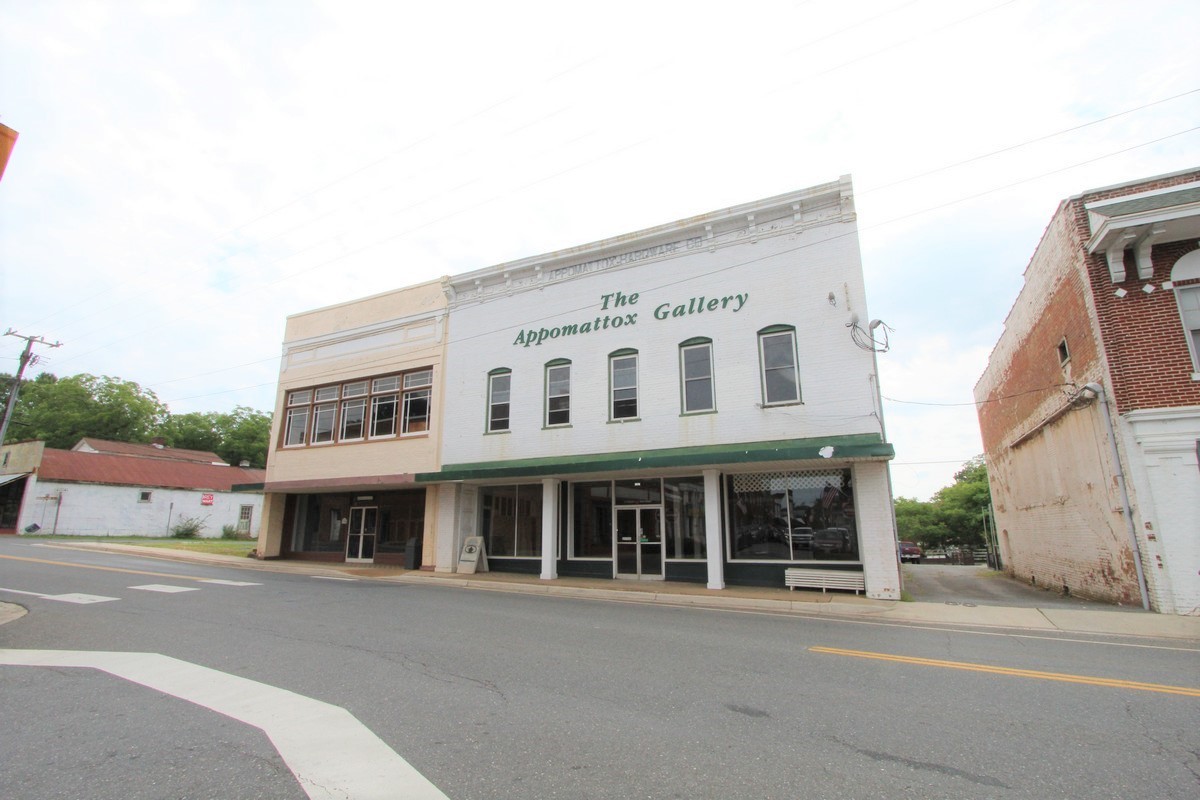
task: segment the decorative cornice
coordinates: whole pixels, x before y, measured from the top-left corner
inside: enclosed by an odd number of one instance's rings
[[[711,252],[720,247],[758,241],[767,237],[796,234],[820,226],[853,222],[855,218],[852,187],[849,176],[844,176],[837,181],[620,236],[449,277],[443,280],[443,290],[451,307],[480,302],[607,270],[618,269],[634,264],[658,262],[706,249]]]

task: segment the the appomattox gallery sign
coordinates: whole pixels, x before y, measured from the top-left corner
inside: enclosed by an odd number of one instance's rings
[[[512,344],[526,347],[539,345],[548,340],[635,325],[639,315],[635,307],[641,298],[638,292],[627,294],[618,291],[601,295],[599,311],[611,313],[597,314],[593,319],[552,327],[521,329]],[[726,311],[736,313],[744,307],[749,298],[748,292],[715,296],[698,295],[679,302],[663,302],[654,307],[651,313],[655,321],[698,314]]]

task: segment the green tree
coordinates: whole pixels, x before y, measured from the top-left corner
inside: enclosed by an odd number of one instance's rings
[[[6,440],[11,441],[37,439],[44,440],[48,447],[68,449],[81,438],[88,437],[127,442],[148,442],[166,419],[168,410],[151,391],[134,382],[114,377],[82,374],[61,378],[43,372],[34,379],[22,384]]]
[[[192,412],[183,414],[170,414],[160,431],[159,435],[163,437],[167,445],[176,448],[214,452],[218,452],[222,443],[222,432],[220,426],[219,415],[215,412]]]
[[[914,498],[898,497],[894,502],[898,537],[902,541],[911,541],[926,546],[943,546],[949,532],[939,517],[937,508],[933,503],[919,501]]]
[[[900,540],[917,542],[928,547],[940,547],[950,544],[974,546],[984,544],[983,513],[990,503],[990,495],[986,465],[983,456],[978,456],[965,463],[955,475],[955,482],[937,491],[927,503],[899,496],[894,503],[898,533]]]
[[[955,483],[936,492],[932,499],[939,509],[940,517],[948,532],[948,541],[958,544],[975,546],[984,544],[983,514],[990,504],[990,493],[986,467],[982,455],[968,461],[955,475]]]
[[[222,415],[222,428],[223,436],[222,449],[217,451],[230,464],[237,465],[243,460],[249,461],[252,467],[261,468],[265,467],[269,443],[272,418],[271,414],[255,410],[248,407],[238,406],[231,413]]]
[[[181,448],[215,452],[230,464],[237,465],[245,459],[252,467],[265,468],[272,415],[239,405],[231,412],[194,412],[170,416],[162,427],[160,432],[169,446]]]

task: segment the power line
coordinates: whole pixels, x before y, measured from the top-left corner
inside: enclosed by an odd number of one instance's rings
[[[230,233],[248,226],[254,222],[264,219],[310,196],[340,183],[346,179],[362,172],[392,157],[440,136],[513,100],[522,93],[518,92],[501,101],[492,104],[472,114],[466,116],[437,132],[396,150],[365,165],[357,168],[330,182],[292,200],[287,203],[228,231],[215,241],[219,241]],[[855,60],[813,73],[810,77],[817,77],[842,68],[856,62],[891,50],[932,33],[936,33],[1010,4],[1016,0],[1006,0],[1006,1],[936,29],[932,29],[902,42],[894,43],[866,54]],[[449,215],[406,230],[350,252],[336,257],[334,261],[358,254],[435,223],[444,221],[474,208],[494,202],[508,195],[502,194],[482,203],[467,207]],[[591,160],[519,187],[516,191],[523,191],[541,183],[595,163],[604,159],[641,145],[656,138],[652,136],[608,154],[598,159]],[[913,2],[890,10],[814,40],[810,44],[834,37],[881,17],[916,4]],[[304,253],[320,245],[336,240],[346,232],[342,231],[280,258],[267,262],[267,265],[275,264]],[[545,80],[542,84],[549,84],[563,76],[579,69],[586,64],[596,61],[600,56],[594,56],[580,62],[573,66],[556,74]],[[276,279],[265,284],[267,286],[307,273],[331,262],[324,262],[306,270]],[[111,305],[98,309],[86,318],[97,315],[118,304]],[[85,302],[92,302],[95,298],[90,296],[87,301],[82,301],[66,308],[73,308]],[[408,208],[419,207],[429,201],[428,198]],[[93,350],[71,357],[78,358],[97,351]],[[222,259],[227,261],[234,254],[228,254]],[[125,280],[116,285],[127,284],[132,280]],[[783,56],[793,52],[794,50],[783,51]],[[41,318],[45,320],[55,315],[51,315]],[[55,314],[65,310],[60,308]],[[105,291],[112,291],[115,286]],[[117,343],[122,339],[109,343]],[[781,88],[788,88],[789,84]],[[676,99],[676,103],[682,102]]]
[[[927,208],[820,240],[799,245],[770,254],[742,261],[682,279],[664,281],[646,290],[652,291],[708,277],[782,255],[786,253],[795,253],[812,247],[824,245],[840,238],[859,235],[863,231],[869,231],[924,214],[969,201],[1032,181],[1135,149],[1199,130],[1197,126],[1157,139],[1080,162],[1076,164],[1043,173],[932,207]],[[579,313],[591,308],[590,304],[557,312],[553,314],[517,323],[507,323],[502,327],[463,337],[455,337],[447,342],[461,342],[493,335],[520,326],[537,324],[570,314]],[[314,379],[335,374],[336,371],[313,375]],[[899,400],[884,397],[893,402],[916,402]],[[380,358],[379,363],[389,361],[392,357]],[[180,399],[192,399],[208,395],[198,395]],[[371,366],[372,361],[362,363],[364,368]],[[319,266],[325,266],[338,260],[334,259]],[[975,405],[974,403],[942,405]],[[211,394],[224,394],[229,392],[221,391]]]
[[[16,404],[24,371],[27,365],[36,364],[39,360],[37,356],[32,355],[33,344],[43,344],[53,348],[61,347],[61,342],[48,342],[41,336],[23,336],[9,327],[4,336],[11,336],[25,340],[26,344],[19,358],[19,366],[10,389],[3,417],[0,421],[0,445],[3,444]]]
[[[975,402],[963,403],[941,403],[906,400],[883,396],[884,400],[891,402],[916,405],[943,407],[979,406],[989,403],[997,402],[1022,396],[1046,391],[1051,389],[1068,387],[1077,388],[1074,383],[1059,383],[1020,392]]]

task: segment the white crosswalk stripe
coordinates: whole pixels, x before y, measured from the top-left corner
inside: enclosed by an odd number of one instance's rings
[[[199,591],[199,587],[185,587],[160,584],[146,584],[148,585],[131,586],[126,588],[132,589],[165,593],[177,593]]]

